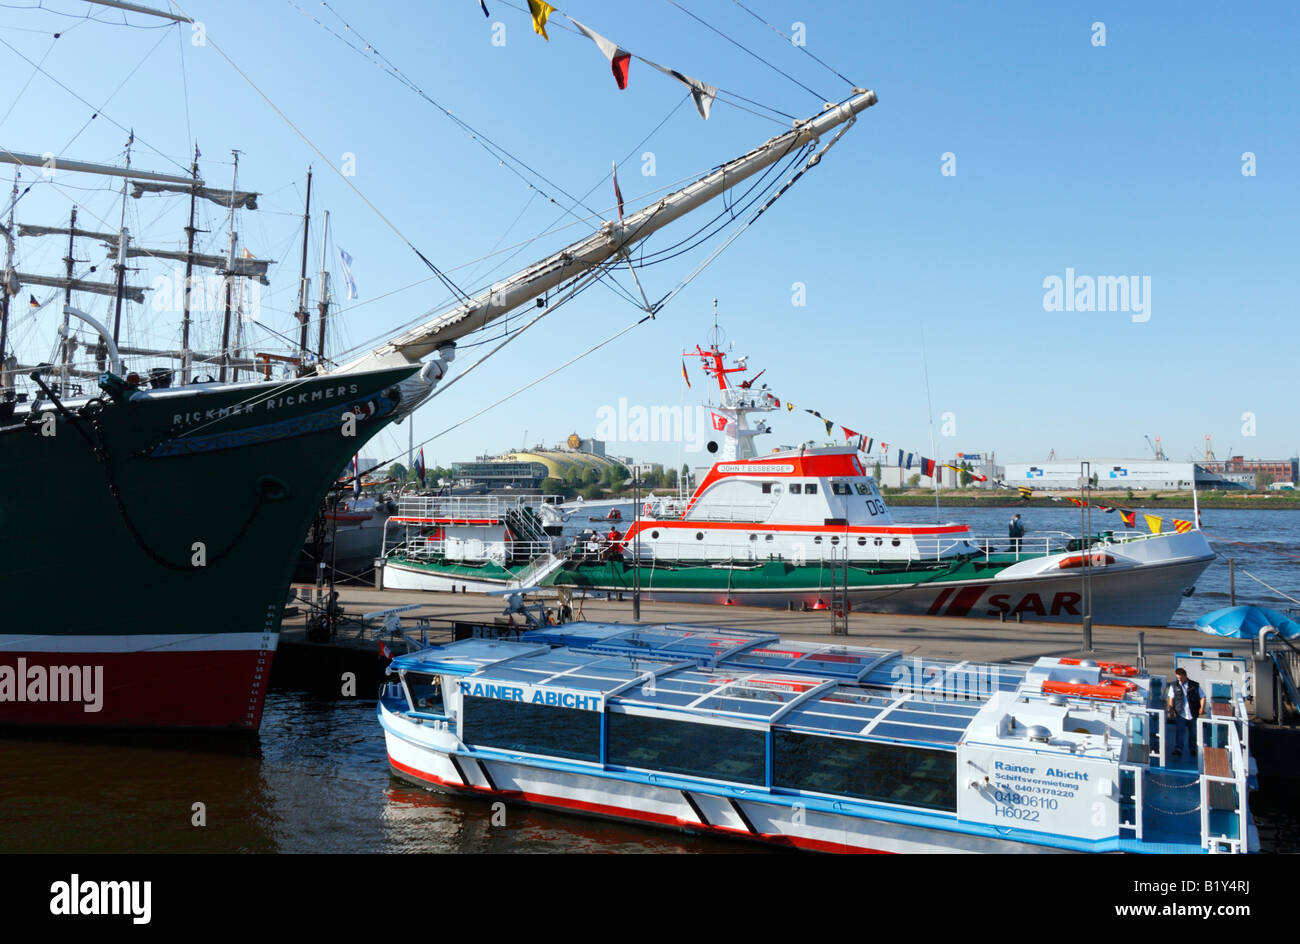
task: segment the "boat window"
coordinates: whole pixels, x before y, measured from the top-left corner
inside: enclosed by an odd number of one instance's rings
[[[704,536],[702,532],[697,532],[695,538],[696,536],[696,540],[703,540]]]
[[[840,540],[839,536],[833,536],[831,539],[831,545],[838,545]]]
[[[859,546],[866,546],[866,537],[860,537],[856,540]]]
[[[866,496],[870,494],[870,489],[864,483],[855,483],[855,488],[858,495]]]
[[[817,484],[813,483],[808,483],[805,487],[805,494],[816,494],[818,490]]]
[[[895,537],[891,541],[892,546],[896,547],[900,546],[901,542],[900,539]]]
[[[802,485],[799,483],[791,483],[789,487],[790,494],[802,494]]]
[[[956,811],[956,753],[806,734],[778,729],[774,735],[773,786],[952,812]]]
[[[608,716],[608,759],[610,764],[751,784],[765,784],[766,738],[761,731],[611,712]]]
[[[765,541],[766,541],[770,542],[774,540],[774,536],[771,534],[769,534],[765,535]]]
[[[814,537],[814,544],[821,544],[822,542],[822,537],[819,535]]]
[[[852,494],[851,484],[847,483],[832,483],[832,493],[836,495],[841,495],[848,496]]]
[[[761,490],[762,494],[771,494],[772,490],[772,483],[768,482],[762,482],[761,485]]]
[[[595,762],[599,760],[600,730],[600,712],[472,696],[464,697],[464,742],[472,745]]]
[[[757,539],[757,534],[752,534],[748,537],[750,541],[756,541]]]
[[[651,532],[651,535],[652,539],[658,539],[659,537],[659,532],[656,530]]]
[[[411,703],[417,711],[439,714],[444,714],[444,705],[441,685],[439,676],[413,672],[405,672],[404,677]]]
[[[883,539],[879,537],[874,538],[874,546],[881,546],[883,542]]]

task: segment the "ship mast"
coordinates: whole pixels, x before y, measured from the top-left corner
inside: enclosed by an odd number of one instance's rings
[[[319,322],[317,355],[318,361],[318,371],[324,373],[324,354],[326,338],[326,319],[329,307],[330,297],[329,283],[327,267],[327,241],[329,221],[329,213],[327,209],[324,214],[321,254],[321,267],[318,304]]]
[[[113,340],[116,345],[119,341],[124,282],[126,267],[126,248],[128,240],[128,234],[125,227],[125,212],[127,196],[127,182],[124,178],[122,188],[122,197],[118,247],[118,261],[115,267],[117,285],[113,331]],[[134,138],[133,130],[129,135],[126,149],[125,170],[130,171],[131,151]],[[68,318],[65,313],[65,326]]]
[[[627,252],[628,248],[678,219],[834,129],[852,121],[859,113],[877,102],[874,92],[856,89],[854,96],[839,105],[830,105],[817,117],[796,123],[795,127],[740,157],[726,163],[691,184],[622,219],[604,222],[598,232],[565,248],[494,285],[419,326],[391,340],[338,369],[340,373],[416,363],[439,348],[477,330],[525,304]],[[820,160],[820,152],[810,158],[805,168]],[[843,132],[843,128],[822,149],[828,148]]]
[[[308,309],[309,281],[306,274],[307,270],[312,179],[312,170],[309,166],[307,177],[305,207],[303,219],[303,234],[300,275],[300,291],[297,317],[300,323],[299,351],[300,363],[300,373],[307,363],[308,355],[308,334],[309,316]]]
[[[63,314],[62,327],[60,393],[67,396],[70,381],[71,357],[70,317],[66,310]],[[77,209],[75,204],[71,210],[68,234],[68,253],[64,260],[67,282],[65,290],[65,307],[71,305],[74,264],[74,250],[76,231]],[[116,288],[120,298],[121,283]]]
[[[194,254],[194,242],[196,233],[195,222],[196,205],[198,194],[198,164],[199,150],[196,142],[191,171],[191,176],[194,182],[190,196],[189,222],[186,228],[187,239],[186,264],[183,291],[183,305],[181,351],[181,385],[190,383],[191,350],[189,340],[191,321],[191,300],[192,278],[195,259]]]
[[[1,227],[6,243],[3,277],[0,281],[0,403],[9,400],[12,394],[12,381],[10,377],[7,357],[9,317],[11,297],[17,290],[13,269],[14,241],[14,210],[18,195],[19,170],[15,171],[7,224]]]
[[[233,275],[235,256],[236,234],[234,230],[235,196],[237,188],[238,158],[240,153],[233,149],[234,165],[229,212],[229,221],[228,228],[229,236],[224,294],[223,326],[221,348],[221,363],[218,380],[225,383],[230,359],[230,334]],[[234,369],[232,379],[237,379],[238,370]]]

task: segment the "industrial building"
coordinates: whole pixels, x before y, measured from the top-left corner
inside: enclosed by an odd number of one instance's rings
[[[1162,461],[1151,459],[1075,459],[1035,463],[1007,463],[1005,482],[1013,486],[1025,485],[1044,490],[1073,490],[1079,488],[1082,462],[1089,461],[1095,490],[1189,490],[1193,488],[1238,488],[1242,486],[1191,462]]]

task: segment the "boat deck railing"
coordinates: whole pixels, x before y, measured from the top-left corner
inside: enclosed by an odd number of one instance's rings
[[[414,560],[427,559],[446,559],[449,549],[460,558],[452,557],[452,563],[458,559],[475,560],[495,560],[500,563],[522,560],[532,561],[542,556],[551,554],[553,550],[551,542],[529,541],[458,541],[448,542],[444,537],[414,536],[387,546],[386,557],[399,556]],[[482,551],[473,557],[468,557],[466,552],[472,552],[476,542]]]
[[[1212,852],[1240,853],[1247,850],[1249,825],[1249,816],[1247,802],[1248,744],[1239,733],[1239,728],[1249,730],[1243,719],[1222,717],[1211,715],[1198,718],[1199,767],[1200,831],[1202,848]]]
[[[441,522],[454,523],[460,522],[473,523],[504,520],[507,514],[522,510],[525,501],[521,498],[504,498],[493,496],[404,496],[399,501],[398,513],[394,516],[394,523],[424,524]]]

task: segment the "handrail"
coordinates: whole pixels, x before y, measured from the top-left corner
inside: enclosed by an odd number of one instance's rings
[[[1230,720],[1213,719],[1202,715],[1198,720],[1197,738],[1200,746],[1198,764],[1201,831],[1201,843],[1203,850],[1216,851],[1216,846],[1227,844],[1230,851],[1240,852],[1246,849],[1248,842],[1248,809],[1246,799],[1246,764],[1244,760],[1242,741],[1238,735],[1237,726]],[[1234,788],[1234,807],[1232,811],[1237,819],[1238,827],[1236,840],[1226,836],[1211,837],[1209,822],[1209,787],[1210,783],[1226,783]],[[1211,727],[1221,727],[1227,731],[1228,743],[1227,752],[1232,773],[1226,777],[1205,773],[1206,732]]]
[[[1119,822],[1118,826],[1119,830],[1132,829],[1136,840],[1141,841],[1143,837],[1144,778],[1145,768],[1139,765],[1127,764],[1120,764],[1118,768],[1121,774],[1125,771],[1131,772],[1134,779],[1134,823]]]

